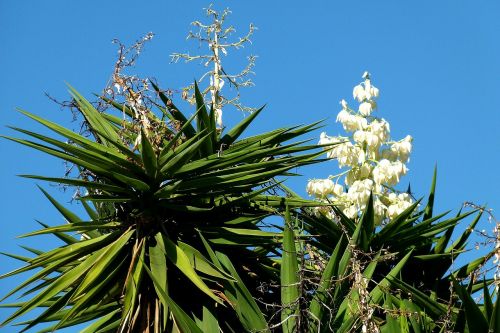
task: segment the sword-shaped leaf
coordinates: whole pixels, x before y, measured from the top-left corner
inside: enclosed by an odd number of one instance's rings
[[[164,306],[170,310],[180,331],[184,333],[203,333],[203,331],[197,326],[195,321],[178,305],[170,298],[166,291],[161,288],[162,282],[144,265],[146,272],[149,276],[153,282],[158,293],[159,298]]]
[[[92,105],[81,95],[72,87],[68,85],[70,93],[76,102],[79,110],[85,118],[89,123],[91,128],[99,131],[106,134],[108,138],[116,142],[119,142],[119,137],[116,131]],[[107,143],[109,140],[101,136],[100,139]]]
[[[437,174],[437,164],[434,169],[433,177],[429,194],[427,204],[424,210],[424,215],[423,219],[426,220],[432,217],[433,211],[434,202],[436,186]]]
[[[219,145],[222,146],[228,147],[234,143],[240,136],[250,124],[260,113],[264,109],[265,105],[253,112],[225,134],[221,139]]]
[[[204,98],[199,89],[196,80],[194,84],[195,92],[196,107],[199,111],[197,116],[197,126],[198,132],[206,131],[209,133],[215,132],[217,128],[211,126],[212,124],[210,121],[209,116],[206,109]],[[214,144],[211,134],[207,139],[200,147],[200,156],[204,157],[214,153]]]
[[[170,113],[172,117],[171,119],[178,121],[183,125],[188,124],[185,130],[186,135],[188,138],[196,135],[196,131],[192,125],[187,120],[183,113],[174,105],[170,98],[163,93],[155,83],[151,82],[153,87],[159,95],[161,100],[165,105],[167,109]]]
[[[214,277],[222,279],[231,280],[235,281],[235,279],[224,271],[216,266],[212,263],[199,251],[193,247],[186,243],[180,242],[179,241],[178,245],[184,252],[188,258],[193,268],[198,271],[208,275]]]
[[[142,160],[147,174],[150,178],[155,179],[156,177],[158,165],[157,157],[145,131],[141,128],[141,150]]]
[[[283,247],[281,269],[280,275],[281,295],[281,304],[283,308],[281,315],[281,320],[283,332],[290,333],[296,332],[298,329],[299,303],[299,289],[300,285],[298,268],[298,264],[295,240],[295,234],[292,223],[288,205],[286,208],[283,235]]]
[[[161,233],[157,233],[155,236],[159,245],[161,250],[163,250],[167,258],[194,284],[202,291],[218,303],[222,304],[222,302],[205,283],[192,267],[188,257],[181,248],[166,236]],[[164,248],[161,247],[163,243]]]
[[[177,170],[199,152],[200,147],[210,140],[210,133],[201,137],[200,139],[184,149],[179,149],[179,152],[176,154],[162,166],[160,172],[163,174],[170,175],[174,174]]]
[[[483,313],[472,297],[468,291],[453,278],[452,279],[454,288],[456,292],[463,304],[467,321],[467,325],[470,332],[485,333],[489,333],[489,327],[488,322]]]
[[[498,292],[497,292],[495,304],[492,311],[491,316],[489,319],[489,328],[490,332],[496,332],[494,333],[500,332],[500,297],[498,296]]]

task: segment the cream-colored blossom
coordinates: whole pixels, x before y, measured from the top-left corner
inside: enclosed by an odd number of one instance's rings
[[[356,131],[353,136],[353,138],[357,143],[362,145],[366,143],[367,147],[370,151],[378,149],[381,143],[380,137],[376,135],[371,132],[367,131]]]
[[[365,161],[365,154],[363,150],[359,146],[355,145],[348,141],[348,142],[341,143],[333,147],[329,152],[328,157],[331,158],[337,158],[338,163],[339,167],[348,166],[355,166]]]
[[[380,197],[375,197],[374,202],[374,212],[376,224],[381,224],[384,219],[385,219],[387,210],[388,209],[386,205],[385,206],[379,198]]]
[[[389,138],[390,130],[390,126],[388,122],[383,119],[381,120],[373,120],[368,127],[369,131],[375,135],[379,137],[380,141],[383,142],[387,141]]]
[[[366,97],[365,90],[363,86],[362,85],[358,85],[354,87],[353,92],[353,98],[355,98],[358,102],[362,102]]]
[[[337,122],[341,122],[342,124],[347,121],[352,116],[346,108],[343,108],[338,114],[336,120]]]
[[[392,144],[390,149],[393,153],[398,158],[403,162],[405,162],[409,161],[409,157],[412,149],[412,144],[413,138],[409,135],[408,134],[405,138],[400,141],[393,144]]]
[[[343,141],[345,141],[338,137],[331,137],[326,134],[326,132],[322,132],[320,136],[320,140],[319,140],[318,144],[323,145],[327,145],[331,143],[332,147],[324,147],[324,148],[327,152],[327,157],[330,158],[334,158],[334,156],[332,156],[332,150],[334,146],[333,145],[337,144]]]
[[[358,109],[360,114],[366,117],[371,115],[372,111],[372,104],[369,102],[364,102],[359,105],[359,109]]]
[[[361,166],[351,168],[347,174],[345,180],[346,185],[351,186],[355,180],[361,180],[365,179],[369,177],[372,169],[371,164],[365,161],[365,162],[360,165]]]
[[[370,74],[366,71],[363,76],[364,82],[354,87],[353,92],[353,98],[357,100],[359,102],[368,101],[372,99],[373,98],[378,98],[379,94],[379,89],[372,85],[370,78]]]
[[[359,210],[357,206],[355,205],[351,205],[349,206],[343,210],[343,213],[348,217],[352,219],[358,216]]]
[[[388,198],[391,203],[388,207],[387,212],[388,218],[393,219],[399,215],[405,210],[413,204],[413,201],[410,196],[406,193],[399,193],[401,194],[397,195],[394,193],[390,193],[388,197]]]
[[[332,191],[332,194],[338,197],[341,197],[344,193],[344,188],[343,186],[339,184],[335,184]]]
[[[309,195],[313,195],[317,197],[322,198],[326,197],[326,196],[334,193],[339,190],[335,188],[337,184],[336,184],[330,179],[314,179],[310,181],[309,182],[306,188],[306,189]]]
[[[366,208],[366,205],[370,196],[370,194],[373,190],[374,182],[370,179],[366,179],[360,180],[354,182],[348,191],[348,197],[351,201],[357,205],[358,209],[362,210]]]
[[[373,170],[373,180],[378,184],[385,184],[389,186],[394,186],[398,183],[401,176],[406,174],[408,170],[404,164],[399,161],[392,162],[386,159],[381,159],[378,163]]]
[[[361,167],[360,168],[360,176],[363,180],[363,178],[367,178],[369,177],[372,170],[371,164],[367,163],[363,163]]]
[[[356,115],[350,114],[346,109],[342,109],[337,116],[337,122],[341,122],[343,126],[344,130],[345,130],[349,132],[353,132],[357,130],[361,130],[367,127],[367,122],[366,118]]]
[[[343,152],[346,149],[339,146],[348,144],[347,145],[351,144],[352,145],[347,139],[339,137],[332,137],[328,136],[325,132],[322,132],[320,137],[319,144],[322,145],[326,145],[330,144],[333,146],[329,147],[327,146],[323,148],[327,151],[327,158],[337,158],[339,154],[339,150]]]

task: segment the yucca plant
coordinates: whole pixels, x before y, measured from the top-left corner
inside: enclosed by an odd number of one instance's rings
[[[269,315],[272,328],[286,332],[433,332],[448,331],[456,326],[458,332],[469,316],[463,314],[462,305],[477,304],[469,300],[472,294],[489,286],[493,280],[478,279],[482,268],[495,252],[478,257],[456,270],[453,264],[461,254],[468,250],[467,241],[480,219],[484,210],[480,208],[451,217],[446,217],[447,213],[434,215],[434,200],[436,184],[436,171],[426,205],[420,208],[421,200],[414,199],[409,186],[406,192],[399,191],[396,186],[407,171],[413,138],[409,135],[400,140],[391,139],[389,121],[374,115],[380,90],[373,85],[370,73],[365,72],[361,83],[354,87],[353,96],[360,104],[358,108],[352,108],[345,100],[341,101],[342,110],[336,116],[347,134],[340,136],[328,136],[324,131],[320,136],[320,143],[329,159],[336,159],[339,167],[344,168],[341,172],[324,179],[311,178],[306,187],[307,193],[324,207],[290,208],[285,216],[283,231],[282,252],[275,258],[281,273],[279,287],[273,291],[276,296]],[[489,306],[481,306],[481,311],[472,311],[476,320],[494,322],[492,315],[492,304],[485,301]],[[456,225],[473,214],[477,214],[462,234],[454,235]],[[463,287],[455,281],[471,280],[466,292],[456,293]],[[293,191],[281,185],[289,197],[300,199]]]
[[[482,215],[481,209],[459,214],[455,217],[444,219],[445,214],[433,215],[434,198],[436,181],[435,173],[427,203],[423,210],[418,210],[420,199],[384,227],[377,227],[372,198],[361,217],[354,219],[346,217],[341,210],[334,206],[336,221],[309,208],[297,210],[289,216],[284,230],[282,267],[282,315],[280,319],[284,332],[428,332],[444,332],[448,330],[474,332],[474,321],[480,324],[479,331],[484,332],[498,324],[498,305],[493,306],[492,297],[487,288],[492,283],[491,279],[471,279],[467,289],[456,281],[474,277],[492,256],[494,251],[479,257],[458,268],[452,268],[453,262],[465,251],[469,237]],[[451,236],[457,224],[472,214],[476,214],[468,227],[451,242]],[[479,291],[484,291],[484,305],[478,305],[471,296]],[[291,196],[297,195],[289,191]]]
[[[438,332],[450,328],[458,332],[488,331],[498,325],[498,297],[487,290],[492,280],[471,280],[466,288],[459,283],[478,270],[494,253],[490,253],[451,271],[451,264],[466,248],[468,238],[481,217],[481,211],[459,213],[456,217],[444,219],[445,214],[433,215],[435,175],[425,209],[419,210],[419,200],[384,227],[376,227],[372,200],[359,220],[349,218],[333,205],[335,221],[306,207],[319,204],[301,198],[274,178],[288,173],[290,169],[317,161],[318,152],[296,155],[318,147],[303,145],[304,141],[285,143],[316,128],[318,124],[282,129],[243,139],[239,138],[261,109],[225,133],[216,127],[213,110],[208,111],[197,88],[198,101],[194,114],[188,119],[158,87],[154,87],[164,106],[157,104],[158,116],[151,110],[142,113],[148,119],[141,119],[130,105],[107,100],[118,111],[126,115],[125,120],[110,113],[100,113],[74,89],[70,89],[78,109],[83,115],[92,137],[82,136],[25,111],[20,112],[70,140],[66,142],[17,128],[13,128],[40,141],[7,138],[75,164],[79,171],[73,179],[28,175],[24,177],[75,186],[88,192],[79,198],[89,217],[82,219],[59,203],[42,189],[43,193],[69,223],[59,226],[43,225],[44,229],[26,235],[52,234],[67,244],[47,252],[27,247],[36,257],[9,255],[27,265],[2,276],[7,277],[31,270],[34,274],[5,297],[22,291],[23,301],[4,305],[17,309],[3,324],[7,324],[36,308],[45,309],[36,318],[19,322],[23,331],[45,322],[54,322],[45,332],[88,322],[85,332],[217,332],[221,331],[348,332],[379,329],[383,332]],[[271,231],[263,228],[262,220],[275,213],[284,217],[284,224]],[[475,212],[476,216],[465,231],[450,244],[455,225]],[[478,291],[484,291],[484,304],[478,304],[471,296]],[[279,284],[278,290],[256,291],[259,286]],[[268,193],[279,188],[288,194],[282,197]]]
[[[33,274],[5,297],[22,292],[22,302],[3,305],[15,307],[16,311],[3,322],[4,326],[37,308],[44,308],[43,312],[35,318],[21,322],[24,331],[40,323],[53,322],[53,326],[41,332],[89,322],[84,332],[174,332],[265,331],[269,329],[266,319],[249,291],[260,282],[279,277],[279,269],[266,254],[276,253],[282,237],[281,233],[262,229],[260,224],[265,217],[283,212],[286,206],[293,208],[314,204],[304,199],[280,197],[271,193],[279,184],[275,177],[291,174],[290,169],[313,163],[318,155],[314,145],[304,145],[304,141],[287,143],[317,128],[318,124],[279,129],[242,139],[242,134],[263,109],[254,112],[227,132],[217,127],[213,108],[207,109],[199,89],[195,83],[196,110],[189,119],[174,105],[172,100],[154,84],[155,92],[163,105],[155,102],[156,110],[103,98],[119,113],[100,112],[72,87],[69,91],[78,110],[83,116],[90,136],[77,134],[61,126],[25,111],[20,112],[65,138],[67,142],[18,128],[13,129],[37,140],[6,138],[64,160],[74,165],[79,171],[74,177],[63,178],[29,175],[24,177],[77,187],[85,193],[78,198],[89,215],[83,219],[56,201],[42,188],[43,193],[64,217],[68,224],[53,226],[43,225],[43,229],[23,236],[51,234],[64,241],[65,245],[49,251],[30,250],[35,257],[11,256],[24,262],[24,266],[6,274],[2,278],[29,271]]]

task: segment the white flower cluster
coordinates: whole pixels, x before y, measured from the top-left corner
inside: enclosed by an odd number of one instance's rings
[[[397,193],[394,188],[408,171],[405,163],[409,162],[412,146],[412,137],[408,135],[400,141],[391,141],[389,124],[386,120],[377,118],[372,115],[377,107],[376,100],[379,96],[379,89],[372,85],[369,73],[365,72],[363,76],[364,81],[353,88],[353,97],[359,104],[357,111],[350,108],[345,100],[341,101],[342,110],[337,114],[337,122],[341,123],[345,131],[350,135],[346,137],[338,136],[334,137],[328,136],[325,132],[321,133],[319,144],[324,146],[328,158],[336,159],[340,168],[347,167],[346,171],[326,179],[312,179],[307,186],[307,193],[323,201],[329,201],[339,206],[348,217],[355,218],[365,209],[371,193],[373,194],[375,215],[378,223],[388,222],[409,207],[413,202],[411,196],[406,193]],[[344,178],[345,187],[338,183]]]
[[[317,197],[323,198],[329,195],[337,195],[337,196],[342,194],[344,190],[342,186],[338,184],[335,184],[332,180],[328,179],[314,179],[309,182],[307,186],[307,191],[309,195],[313,195]]]
[[[496,222],[495,220],[495,226],[493,230],[496,239],[495,240],[495,250],[493,263],[496,267],[495,268],[494,278],[495,290],[498,292],[500,285],[500,225],[497,220]],[[491,214],[490,217],[492,216]]]

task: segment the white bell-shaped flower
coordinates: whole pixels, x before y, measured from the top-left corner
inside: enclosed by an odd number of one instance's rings
[[[348,122],[352,115],[344,108],[339,112],[337,116],[336,121],[341,123],[343,124],[346,122]]]
[[[349,111],[343,110],[341,111],[340,111],[337,117],[337,121],[341,122],[343,126],[344,130],[345,130],[349,132],[353,132],[357,130],[361,130],[367,127],[368,124],[366,119],[363,117],[357,115],[353,115],[348,112]]]
[[[374,209],[375,221],[377,225],[381,224],[382,222],[385,218],[387,210],[388,209],[386,205],[383,204],[381,200],[377,197],[375,197],[374,202]]]
[[[409,135],[407,135],[404,139],[391,145],[391,150],[395,156],[396,155],[402,162],[406,162],[409,161],[409,157],[412,149],[412,144],[413,138]]]
[[[365,89],[362,85],[358,85],[354,87],[353,92],[353,96],[358,102],[362,102],[365,98],[366,99]]]
[[[363,180],[359,180],[354,182],[348,191],[348,195],[349,199],[357,205],[360,210],[362,210],[365,208],[371,193],[373,191],[373,187],[374,183],[371,179],[365,179]]]
[[[390,133],[390,127],[388,122],[383,119],[381,120],[374,120],[368,127],[369,131],[375,135],[378,136],[381,142],[384,142],[388,140]]]
[[[341,143],[335,146],[330,152],[329,158],[337,158],[338,163],[339,167],[348,166],[356,166],[360,163],[363,163],[365,160],[365,154],[363,150],[359,147],[354,145],[349,141],[347,142]]]
[[[337,142],[334,137],[330,137],[325,133],[327,132],[322,132],[320,135],[320,139],[318,143],[318,144],[322,145],[327,144],[333,143],[332,144]]]
[[[410,196],[406,193],[402,193],[398,195],[394,194],[396,193],[391,193],[388,197],[391,203],[388,207],[387,212],[389,219],[393,219],[403,212],[405,210],[412,205],[413,201]]]
[[[343,212],[347,217],[353,219],[358,216],[359,209],[358,208],[356,205],[351,205],[344,209]]]
[[[327,157],[330,158],[335,158],[336,156],[333,152],[334,148],[335,148],[334,144],[337,144],[343,141],[345,141],[346,140],[338,137],[331,137],[326,134],[326,132],[322,132],[320,136],[320,140],[319,140],[318,144],[323,145],[333,144],[332,145],[332,147],[324,147],[324,148],[327,152]]]
[[[343,188],[340,184],[336,184],[330,179],[314,179],[309,181],[307,185],[306,190],[309,195],[313,195],[319,198],[324,198],[329,195],[333,194],[335,195],[339,195],[343,192]]]
[[[378,149],[381,143],[381,142],[378,136],[370,132],[366,131],[356,131],[353,136],[354,141],[359,144],[361,145],[366,144],[368,150],[370,151],[374,151]]]
[[[344,188],[343,186],[339,184],[335,184],[332,191],[332,194],[338,197],[341,197],[344,193]]]
[[[399,179],[398,179],[397,175],[394,170],[391,162],[385,158],[378,162],[378,163],[373,170],[373,180],[378,184],[386,184],[392,186],[396,185]]]
[[[364,102],[359,105],[359,109],[358,109],[360,114],[366,117],[371,115],[372,111],[372,104],[369,102]]]

